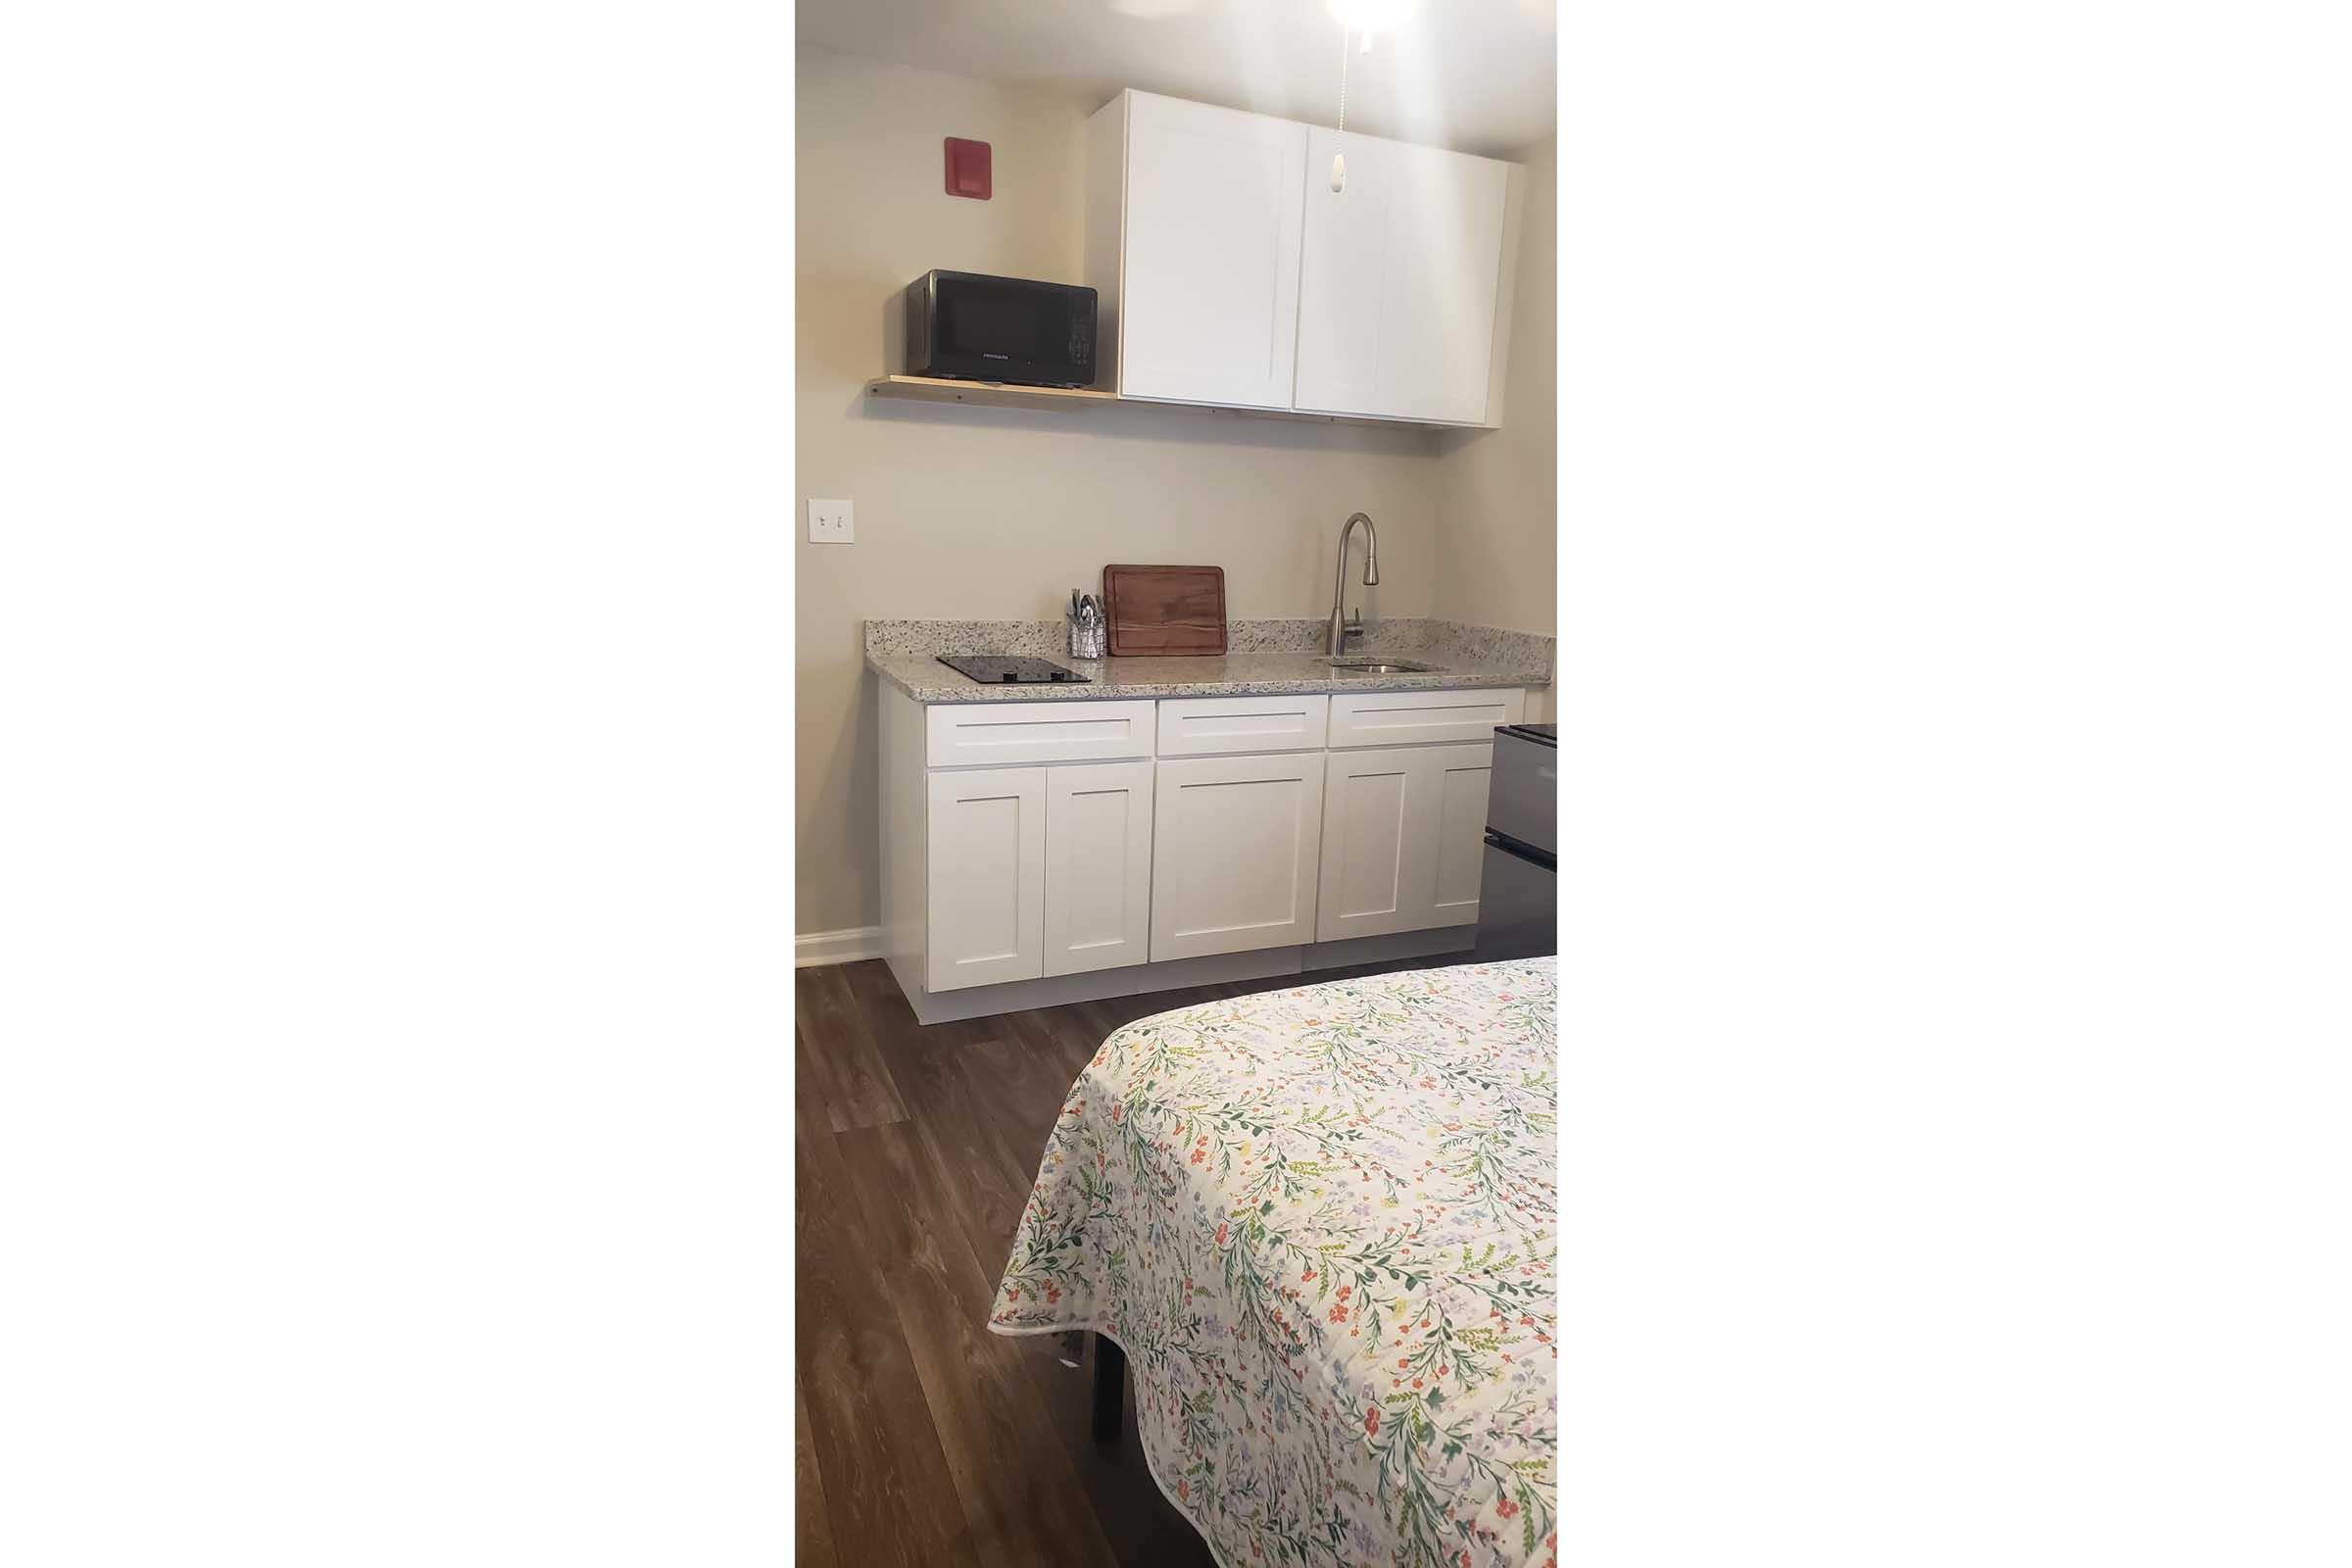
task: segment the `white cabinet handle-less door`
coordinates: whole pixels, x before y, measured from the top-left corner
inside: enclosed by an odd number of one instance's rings
[[[1493,744],[1455,744],[1333,753],[1328,763],[1318,898],[1317,940],[1328,941],[1473,923],[1477,921]]]
[[[1159,761],[1156,765],[1151,956],[1155,961],[1304,944],[1314,940],[1325,762],[1323,753],[1257,757],[1201,757]]]
[[[928,776],[927,867],[928,926],[926,989],[933,992],[1041,977],[1044,946],[1044,895],[1047,835],[1047,769],[1030,767],[935,772]]]
[[[1292,405],[1299,285],[1300,230],[1307,126],[1262,116],[1131,91],[1127,103],[1122,276],[1116,305],[1122,397],[1289,409]]]
[[[1473,925],[1478,922],[1494,748],[1492,743],[1431,747],[1425,766],[1433,817],[1430,926]]]
[[[1332,192],[1327,179],[1306,181],[1295,403],[1298,410],[1476,424],[1487,420],[1510,167],[1497,161],[1313,127],[1308,134],[1308,169],[1327,170],[1336,151],[1346,152],[1345,190]]]
[[[1334,754],[1328,759],[1319,880],[1317,940],[1328,941],[1416,929],[1426,923],[1428,901],[1418,890],[1428,879],[1416,820],[1422,786],[1421,749],[1396,749]]]
[[[1055,767],[1046,769],[1045,975],[1065,975],[1146,962],[1149,946],[1152,826],[1153,765],[1150,760]]]

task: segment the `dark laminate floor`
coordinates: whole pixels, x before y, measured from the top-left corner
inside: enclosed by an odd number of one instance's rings
[[[1110,1030],[1137,1017],[1204,1000],[1357,974],[1465,961],[1453,956],[1063,1006],[922,1028],[880,961],[800,970],[797,979],[797,1479],[799,1558],[812,1568],[861,1568],[864,1564],[1210,1565],[1201,1540],[1159,1494],[1144,1464],[1130,1410],[1120,1444],[1096,1446],[1087,1427],[1091,1339],[1077,1370],[1061,1364],[1070,1349],[1058,1337],[1004,1339],[986,1332],[985,1319],[1048,1134],[1076,1073]]]

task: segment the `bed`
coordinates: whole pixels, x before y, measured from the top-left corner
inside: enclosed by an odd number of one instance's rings
[[[1110,1035],[1075,1083],[1048,1143],[989,1323],[1001,1335],[1097,1332],[1099,1365],[1129,1364],[1144,1455],[1157,1484],[1229,1568],[1257,1562],[1460,1568],[1550,1564],[1555,1556],[1555,960],[1546,958],[1379,975],[1206,1004],[1136,1021]]]

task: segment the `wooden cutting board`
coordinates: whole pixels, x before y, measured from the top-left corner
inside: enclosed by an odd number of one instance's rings
[[[1108,654],[1113,657],[1140,656],[1223,655],[1227,650],[1224,579],[1221,566],[1107,565],[1103,573]]]

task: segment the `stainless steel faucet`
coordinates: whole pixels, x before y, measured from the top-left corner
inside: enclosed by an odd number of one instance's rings
[[[1367,544],[1363,581],[1365,586],[1377,585],[1380,580],[1377,563],[1377,534],[1369,514],[1359,512],[1349,515],[1343,527],[1339,543],[1335,581],[1335,597],[1329,622],[1327,653],[1333,657],[1345,653],[1345,638],[1349,628],[1344,620],[1343,603],[1349,542],[1357,522],[1363,524]],[[1360,630],[1360,620],[1354,628]]]

